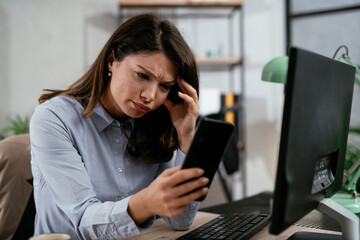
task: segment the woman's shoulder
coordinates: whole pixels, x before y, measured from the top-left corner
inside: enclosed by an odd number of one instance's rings
[[[65,112],[63,113],[69,113],[73,111],[79,112],[78,111],[82,112],[84,108],[78,100],[65,96],[56,96],[42,103],[36,107],[35,112],[42,109],[42,110],[46,109],[52,111],[52,110],[56,110],[56,112],[63,111]]]
[[[49,108],[68,107],[72,107],[78,104],[80,104],[79,101],[69,97],[60,95],[52,98],[39,105],[38,108]]]
[[[76,117],[77,119],[80,115],[81,117],[82,112],[84,109],[80,102],[79,101],[66,96],[57,96],[48,100],[41,104],[36,107],[34,112],[33,117],[37,115],[40,116],[46,117],[50,117],[50,115],[57,115],[55,116],[62,119]]]

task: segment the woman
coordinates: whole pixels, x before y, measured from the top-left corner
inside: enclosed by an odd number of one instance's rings
[[[109,239],[129,237],[138,234],[141,228],[151,227],[156,215],[160,216],[175,229],[187,229],[192,222],[199,204],[193,201],[209,191],[205,186],[209,180],[202,176],[204,170],[195,168],[181,171],[180,167],[194,135],[195,123],[199,108],[197,67],[192,52],[174,25],[154,15],[146,14],[130,18],[114,32],[89,70],[76,82],[65,90],[50,90],[39,98],[40,103],[31,119],[30,130],[32,158],[32,171],[34,179],[34,194],[37,212],[35,222],[35,235],[53,232],[69,233],[73,239]],[[178,94],[180,103],[170,101],[167,96],[176,85],[182,90]]]

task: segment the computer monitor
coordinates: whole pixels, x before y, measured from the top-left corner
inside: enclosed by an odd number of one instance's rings
[[[338,61],[301,49],[294,47],[290,49],[283,115],[278,163],[272,213],[272,221],[269,233],[278,234],[316,208],[328,213],[333,212],[332,216],[344,215],[357,218],[354,214],[338,205],[329,198],[340,189],[342,182],[352,101],[355,71],[353,67]],[[340,223],[344,234],[344,228],[349,228],[348,224]],[[352,232],[357,230],[348,229],[346,235]],[[332,208],[327,205],[336,205]],[[310,237],[305,239],[318,239]]]

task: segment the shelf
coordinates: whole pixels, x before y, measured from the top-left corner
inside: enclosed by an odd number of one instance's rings
[[[218,6],[230,6],[241,5],[243,4],[243,0],[151,0],[153,1],[145,0],[118,0],[118,4],[120,5],[129,7],[130,6],[149,6],[153,7],[162,6]]]
[[[242,62],[240,58],[238,57],[228,57],[208,58],[201,58],[195,57],[197,64],[198,62],[199,69],[207,71],[227,71],[232,69],[236,66],[240,66]]]
[[[136,15],[140,12],[156,9],[161,15],[170,19],[175,18],[228,18],[232,16],[237,9],[241,8],[243,4],[243,0],[118,0],[118,4],[122,13],[119,22],[122,22],[122,20]],[[173,11],[177,8],[177,11]]]
[[[218,66],[225,65],[236,65],[241,64],[241,60],[240,58],[232,57],[226,57],[210,58],[206,58],[196,57],[196,60],[199,65],[220,65]]]

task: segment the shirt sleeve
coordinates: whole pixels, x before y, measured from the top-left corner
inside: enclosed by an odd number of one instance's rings
[[[194,219],[199,207],[200,203],[196,201],[195,201],[191,203],[190,203],[182,214],[172,218],[166,217],[162,217],[164,220],[166,222],[173,228],[177,230],[184,230],[188,229],[191,225]],[[180,165],[184,162],[185,158],[185,154],[179,149],[177,149],[174,153],[173,162],[174,166],[168,166],[172,163],[171,162],[164,164],[164,165],[159,172],[159,174],[164,170],[167,168],[176,166]]]
[[[92,185],[81,157],[77,152],[76,145],[72,138],[71,131],[64,122],[64,118],[59,118],[55,112],[50,109],[44,108],[38,108],[32,117],[30,125],[32,160],[37,166],[44,178],[51,195],[57,206],[71,221],[78,235],[85,239],[109,239],[130,237],[140,233],[139,228],[127,212],[128,203],[131,196],[116,202],[109,201],[105,202],[101,202],[97,197]]]

